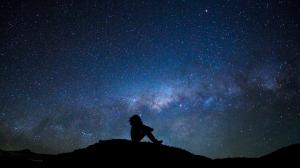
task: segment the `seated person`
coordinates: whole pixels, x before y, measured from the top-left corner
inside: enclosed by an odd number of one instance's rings
[[[148,137],[153,143],[160,144],[164,141],[160,140],[157,140],[152,133],[152,132],[154,129],[148,126],[144,125],[141,119],[138,115],[133,115],[130,119],[129,121],[132,127],[131,128],[131,138],[133,142],[140,142],[143,138],[144,136],[148,136]]]

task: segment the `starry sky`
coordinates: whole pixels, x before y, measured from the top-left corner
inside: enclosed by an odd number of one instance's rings
[[[130,0],[91,1],[59,0],[34,1],[9,0],[0,2],[0,149],[15,150],[27,148],[39,153],[55,153],[66,152],[85,147],[98,141],[115,138],[130,139],[130,127],[128,120],[131,115],[139,114],[145,123],[155,129],[154,134],[167,145],[176,146],[197,154],[215,158],[240,156],[257,157],[284,146],[300,142],[300,54],[300,2],[289,0]]]

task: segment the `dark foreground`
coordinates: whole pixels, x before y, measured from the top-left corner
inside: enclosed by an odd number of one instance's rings
[[[289,165],[297,163],[300,159],[300,144],[297,144],[282,148],[274,152],[259,158],[233,158],[217,159],[213,160],[204,156],[196,155],[184,150],[177,148],[149,143],[144,142],[135,144],[127,140],[109,140],[105,141],[101,141],[84,149],[79,149],[72,152],[55,155],[37,154],[28,150],[18,151],[0,151],[0,162],[3,167],[19,166],[42,167],[81,166],[80,165],[87,167],[99,167],[108,165],[112,166],[117,165],[124,165],[134,167],[141,167],[153,165],[159,167],[162,165],[195,165],[199,166],[208,165],[215,165],[213,164],[221,165],[228,164],[237,165],[241,164],[245,166],[267,164],[278,164]]]

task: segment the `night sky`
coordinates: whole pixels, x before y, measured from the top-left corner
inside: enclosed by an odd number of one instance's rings
[[[257,157],[284,146],[300,142],[300,2],[296,0],[209,0],[205,1],[179,0],[121,0],[102,1],[80,0],[26,1],[8,0],[0,3],[0,149],[13,150],[28,148],[35,152],[48,153],[66,152],[85,147],[100,140],[121,138],[130,139],[130,126],[128,120],[131,115],[139,114],[145,123],[155,129],[154,134],[160,139],[164,140],[164,144],[182,148],[194,153],[214,158],[240,156]]]

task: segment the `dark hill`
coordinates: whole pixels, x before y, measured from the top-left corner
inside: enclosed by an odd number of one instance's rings
[[[44,161],[53,157],[55,155],[41,154],[34,153],[27,149],[24,150],[18,151],[6,151],[0,150],[0,165],[2,167],[1,165],[4,165],[8,167],[22,166],[35,167],[41,167]]]
[[[72,152],[55,155],[36,154],[28,150],[18,151],[0,151],[0,164],[18,165],[34,167],[46,167],[69,166],[75,166],[82,165],[90,167],[100,167],[103,165],[128,165],[132,167],[143,165],[149,166],[150,165],[154,165],[158,166],[162,164],[167,165],[186,165],[195,164],[199,165],[208,164],[222,164],[227,163],[231,164],[240,163],[250,163],[254,164],[259,163],[270,163],[279,162],[286,163],[297,162],[300,158],[300,144],[292,145],[278,150],[270,154],[257,158],[233,158],[217,159],[213,160],[203,156],[195,155],[187,151],[177,148],[145,142],[139,143],[133,143],[127,140],[109,140],[105,141],[101,141],[86,148],[76,150]]]
[[[284,147],[269,154],[261,157],[260,159],[267,160],[291,161],[300,161],[300,144],[295,144],[293,145],[289,145],[291,146]]]
[[[196,155],[181,149],[172,147],[145,142],[139,143],[133,143],[127,140],[110,140],[108,141],[101,141],[84,149],[76,150],[70,153],[61,154],[45,162],[52,164],[59,164],[63,163],[70,164],[94,163],[107,164],[117,164],[122,163],[128,165],[134,164],[132,165],[139,164],[136,162],[143,162],[147,164],[163,162],[171,164],[177,163],[179,164],[189,162],[197,162],[195,161],[204,162],[208,162],[212,160],[202,156]]]

